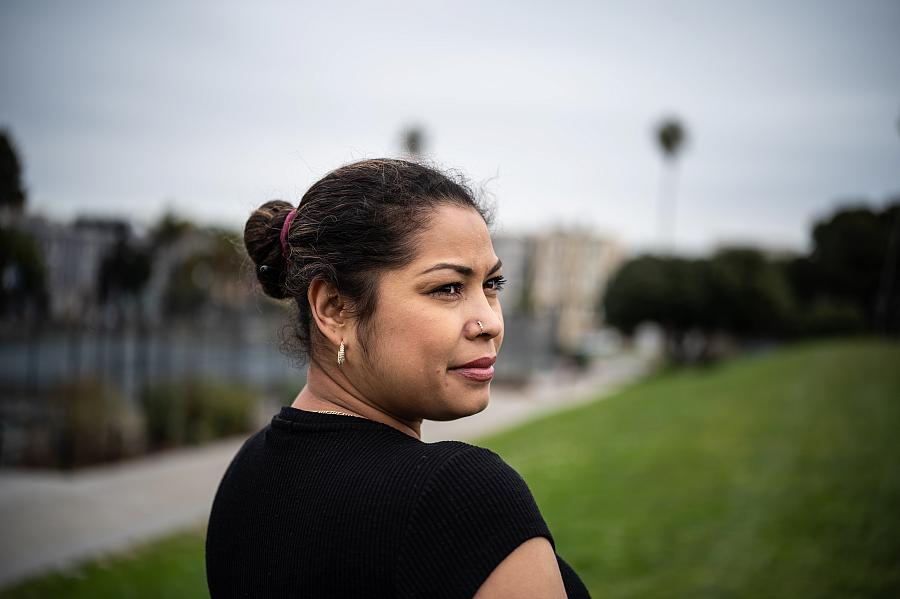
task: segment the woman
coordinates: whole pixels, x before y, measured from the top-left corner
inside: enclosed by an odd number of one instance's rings
[[[207,578],[212,597],[395,598],[553,598],[589,596],[575,573],[555,553],[551,535],[524,481],[493,452],[458,442],[422,443],[419,431],[423,420],[450,420],[478,413],[487,406],[494,363],[503,338],[501,263],[492,248],[485,213],[465,186],[430,168],[405,161],[381,159],[358,162],[333,171],[309,188],[296,209],[282,201],[267,202],[248,219],[244,241],[265,293],[277,299],[290,299],[296,306],[295,337],[309,362],[307,383],[290,407],[284,407],[269,425],[246,442],[224,475],[214,502],[207,535]]]

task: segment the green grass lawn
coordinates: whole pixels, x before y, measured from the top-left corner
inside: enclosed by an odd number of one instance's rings
[[[528,481],[556,538],[558,551],[581,575],[596,597],[900,597],[900,346],[868,341],[846,341],[790,347],[773,354],[743,359],[712,369],[669,373],[635,386],[613,398],[543,420],[487,440],[487,445],[505,457]]]
[[[55,599],[150,599],[208,597],[205,577],[204,544],[205,531],[197,529],[172,536],[121,555],[93,561],[69,572],[49,575],[25,583],[0,593],[2,598]]]
[[[669,372],[634,386],[609,399],[571,410],[484,440],[482,444],[500,453],[528,482],[555,536],[558,552],[578,571],[596,597],[900,597],[900,345],[861,340],[800,345],[706,369]],[[5,597],[205,597],[202,531],[195,531],[155,543],[132,554],[89,564],[72,575],[50,575],[1,594]]]

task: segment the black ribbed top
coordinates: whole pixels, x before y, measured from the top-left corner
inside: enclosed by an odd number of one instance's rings
[[[210,517],[206,545],[207,576],[211,597],[388,598],[469,599],[503,558],[523,542],[538,535],[554,541],[524,480],[492,451],[455,441],[425,443],[386,425],[362,418],[307,412],[284,406],[271,424],[247,440],[233,460],[219,486]],[[557,558],[569,598],[590,597],[580,579],[565,562]]]

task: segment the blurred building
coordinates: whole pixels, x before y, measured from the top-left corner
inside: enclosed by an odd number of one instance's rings
[[[496,254],[502,261],[502,270],[504,277],[507,281],[503,293],[503,309],[505,314],[527,314],[527,308],[525,304],[527,300],[529,251],[527,236],[501,235],[492,237],[492,243]]]
[[[624,260],[624,251],[616,241],[598,236],[588,230],[556,230],[548,232],[524,236],[496,236],[493,241],[495,251],[502,260],[505,277],[509,280],[504,295],[504,312],[507,316],[524,317],[529,321],[541,324],[542,329],[550,328],[553,344],[562,349],[572,351],[580,349],[586,338],[602,324],[602,297],[609,280]]]
[[[492,240],[494,251],[503,263],[502,274],[507,281],[501,298],[504,316],[504,336],[502,358],[498,363],[496,380],[509,383],[526,383],[535,372],[545,369],[552,362],[555,345],[555,324],[549,319],[534,319],[528,310],[527,301],[528,292],[529,248],[529,239],[525,236],[497,235]]]
[[[598,236],[587,230],[556,230],[531,237],[529,251],[528,296],[527,303],[532,313],[539,318],[553,318],[556,323],[556,339],[561,349],[578,350],[587,336],[602,324],[602,298],[610,278],[624,261],[624,252],[621,246],[613,240]]]
[[[98,283],[102,261],[116,242],[129,239],[132,233],[130,224],[124,220],[96,218],[80,218],[71,224],[56,223],[41,217],[25,217],[18,223],[19,227],[32,236],[40,249],[44,262],[50,314],[51,319],[69,320],[82,318],[94,312],[98,303]]]

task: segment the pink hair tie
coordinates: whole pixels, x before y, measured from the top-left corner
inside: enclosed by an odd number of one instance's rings
[[[289,253],[287,243],[287,237],[291,223],[297,215],[297,209],[292,209],[285,218],[280,234],[280,240],[283,258],[284,257],[287,261]]]

